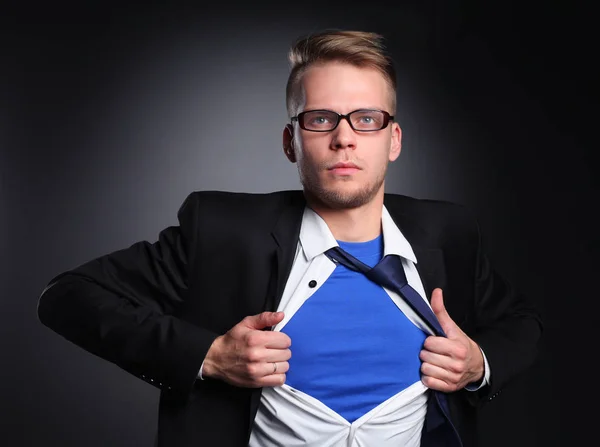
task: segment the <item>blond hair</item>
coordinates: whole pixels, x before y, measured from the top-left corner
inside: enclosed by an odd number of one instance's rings
[[[328,30],[317,33],[311,34],[298,38],[289,51],[288,56],[291,69],[286,88],[286,104],[289,117],[293,116],[299,106],[300,98],[299,86],[302,76],[310,65],[331,62],[341,62],[363,68],[371,68],[380,72],[386,80],[391,90],[391,114],[395,114],[396,104],[396,74],[392,58],[387,52],[383,42],[383,37],[377,33],[357,31]]]

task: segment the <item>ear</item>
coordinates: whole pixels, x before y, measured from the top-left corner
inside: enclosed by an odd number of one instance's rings
[[[293,134],[294,130],[291,124],[287,124],[284,129],[282,137],[283,141],[283,150],[285,155],[291,163],[296,163],[296,158],[294,150],[294,138]]]
[[[396,160],[399,156],[401,151],[401,147],[402,131],[398,123],[394,122],[392,124],[392,130],[390,146],[389,161],[392,162]]]

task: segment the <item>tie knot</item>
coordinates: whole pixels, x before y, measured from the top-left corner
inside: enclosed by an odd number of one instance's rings
[[[337,263],[341,264],[347,267],[348,269],[364,273],[368,272],[371,268],[341,248],[341,247],[337,246],[331,248],[325,252],[325,255],[329,257],[333,261]]]

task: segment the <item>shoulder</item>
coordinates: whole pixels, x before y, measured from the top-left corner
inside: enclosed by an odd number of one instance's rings
[[[270,220],[279,215],[281,211],[291,206],[301,206],[304,202],[303,192],[299,190],[289,190],[264,193],[252,193],[209,190],[207,191],[194,191],[188,194],[178,211],[178,217],[180,221],[192,220],[197,221],[201,219],[216,221],[225,220],[230,221],[234,218],[243,221],[253,220],[258,221]]]
[[[396,220],[409,221],[426,233],[432,236],[456,236],[460,235],[477,237],[479,230],[478,222],[474,212],[465,205],[445,200],[417,198],[398,194],[386,194],[384,203],[390,214]]]
[[[385,205],[391,213],[397,213],[414,216],[416,218],[422,217],[425,218],[437,217],[446,220],[473,220],[475,217],[472,211],[467,207],[458,203],[444,200],[419,198],[397,194],[385,194]]]
[[[205,206],[223,208],[244,206],[273,206],[281,203],[282,205],[292,200],[297,199],[302,195],[302,191],[298,190],[277,191],[266,193],[255,193],[228,191],[209,190],[204,191],[194,191],[188,194],[183,203],[182,207],[191,206]]]

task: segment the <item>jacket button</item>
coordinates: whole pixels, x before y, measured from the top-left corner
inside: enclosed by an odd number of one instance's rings
[[[316,287],[317,283],[315,280],[311,280],[308,284],[310,288],[312,288]]]

